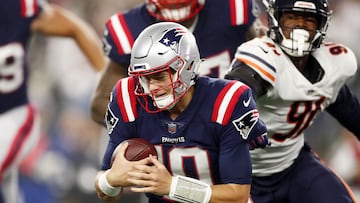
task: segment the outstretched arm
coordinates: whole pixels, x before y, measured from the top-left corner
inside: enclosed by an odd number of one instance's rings
[[[360,119],[360,104],[358,100],[351,92],[349,88],[345,85],[340,89],[340,91],[336,101],[325,109],[328,112],[335,118],[345,127],[350,131],[360,140],[360,127],[359,123]]]
[[[32,31],[38,32],[46,35],[64,37],[68,37],[73,38],[82,51],[90,62],[96,71],[101,71],[104,67],[106,62],[106,58],[103,53],[101,40],[93,28],[83,20],[74,14],[64,8],[61,7],[54,4],[46,4],[43,9],[39,16],[33,21],[31,27]]]

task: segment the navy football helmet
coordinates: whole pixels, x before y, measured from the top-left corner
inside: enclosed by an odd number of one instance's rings
[[[191,18],[198,14],[203,7],[205,3],[205,0],[146,0],[147,6],[147,8],[150,14],[156,18],[163,21],[177,22],[181,22],[183,21]]]
[[[279,44],[284,51],[291,56],[300,57],[310,53],[313,50],[319,47],[322,43],[325,37],[329,22],[331,13],[329,9],[327,0],[263,0],[264,5],[267,9],[268,16],[269,30],[268,34],[275,42]],[[286,38],[283,33],[283,29],[280,24],[280,20],[281,16],[285,12],[296,12],[304,14],[308,14],[316,17],[318,24],[316,32],[313,39],[308,39],[309,35],[305,30],[299,29],[295,29],[292,33],[291,40]],[[305,39],[305,41],[298,43],[299,40],[295,38],[301,38]]]

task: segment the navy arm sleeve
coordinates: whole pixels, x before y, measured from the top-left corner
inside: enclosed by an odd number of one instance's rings
[[[259,74],[247,65],[238,60],[235,60],[232,64],[231,71],[230,71],[225,75],[225,79],[236,80],[240,81],[244,83],[249,86],[252,90],[254,98],[256,99],[260,97],[265,94],[270,87],[271,86],[267,81],[263,80]]]
[[[326,111],[332,115],[337,121],[350,131],[360,140],[360,106],[359,101],[351,92],[347,85],[344,85],[340,90],[339,94],[335,102],[326,108]]]

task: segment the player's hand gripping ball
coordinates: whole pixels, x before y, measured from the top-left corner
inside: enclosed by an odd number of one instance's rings
[[[157,156],[157,152],[153,144],[152,144],[146,140],[141,138],[132,138],[124,141],[128,142],[128,146],[125,152],[125,158],[130,161],[136,161],[149,157],[150,154],[154,156]],[[119,147],[123,143],[120,143],[118,147],[115,150],[113,154],[113,160],[115,156]]]

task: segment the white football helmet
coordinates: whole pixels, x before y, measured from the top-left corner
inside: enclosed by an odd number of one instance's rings
[[[140,103],[148,112],[156,112],[167,109],[171,109],[195,82],[197,75],[197,71],[200,61],[200,55],[195,38],[191,32],[186,28],[178,23],[170,22],[159,22],[151,25],[142,31],[135,41],[131,54],[129,70],[128,69],[129,75],[135,77],[138,83],[135,92]],[[167,70],[172,81],[170,85],[172,89],[171,93],[160,98],[154,96],[156,92],[149,92],[148,82],[145,76],[160,72]],[[149,105],[149,96],[150,96],[156,109],[151,108]]]
[[[206,0],[146,0],[147,5],[147,9],[151,15],[158,19],[163,21],[180,22],[188,19],[193,17],[198,14],[200,10],[204,7],[205,1]]]
[[[327,0],[263,0],[264,5],[267,9],[269,26],[269,35],[275,42],[279,44],[284,51],[291,56],[297,57],[301,57],[308,54],[315,49],[319,47],[322,43],[325,37],[326,32],[330,18],[331,13],[329,9]],[[285,12],[298,12],[307,14],[312,15],[316,17],[318,22],[318,28],[315,32],[313,39],[309,39],[310,35],[309,31],[304,29],[298,28],[293,29],[291,33],[290,40],[286,38],[283,33],[283,29],[279,23],[281,15]]]

